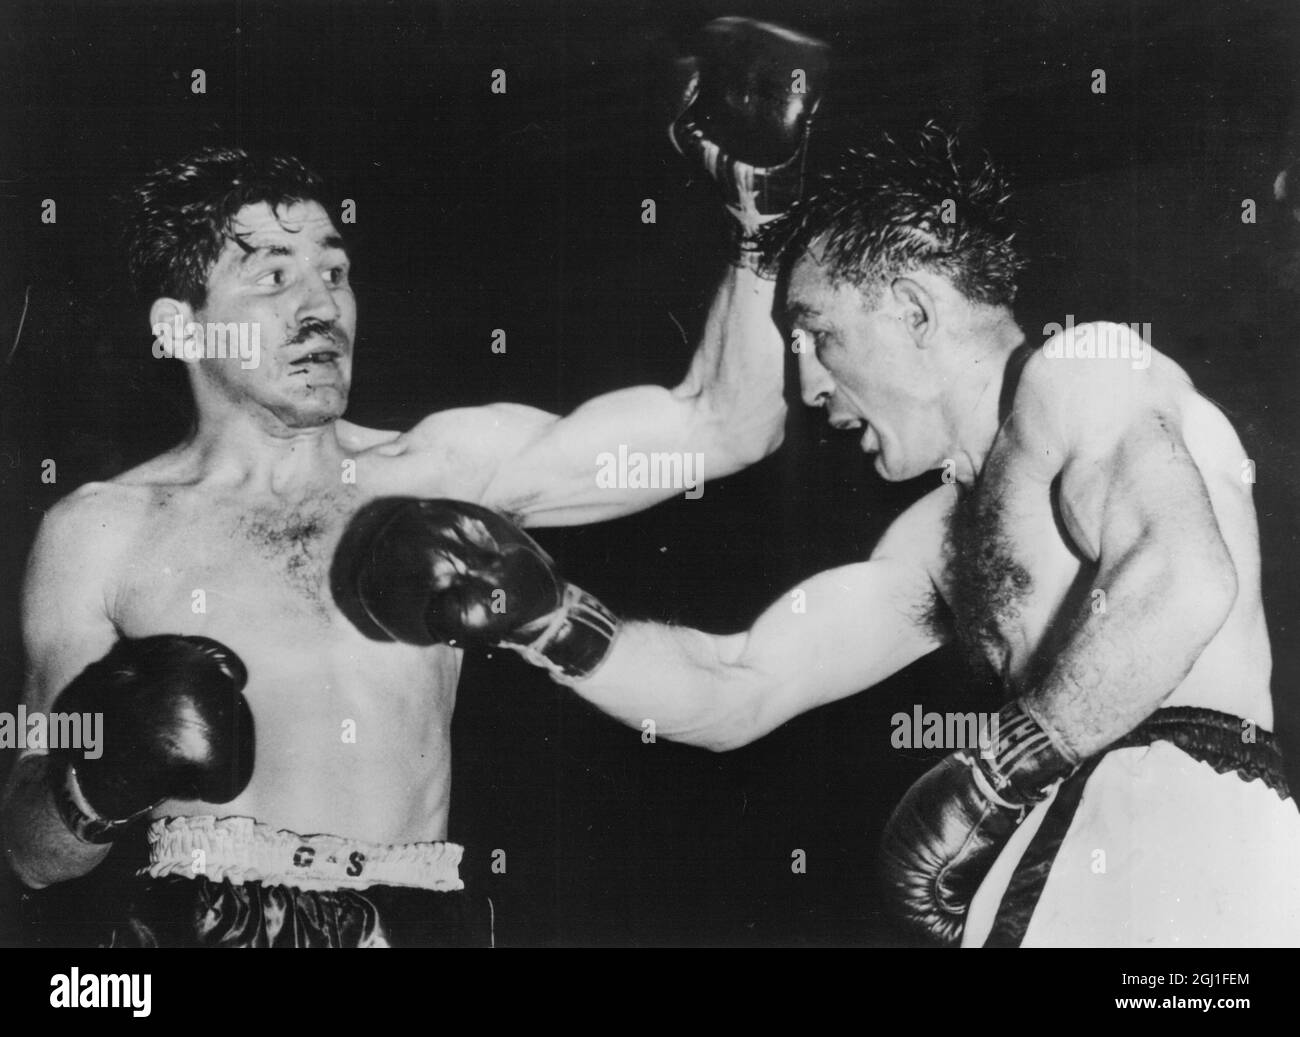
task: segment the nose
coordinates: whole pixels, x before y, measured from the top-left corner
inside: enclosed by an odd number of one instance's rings
[[[822,366],[811,349],[806,349],[798,354],[798,361],[802,400],[808,407],[824,407],[836,389],[834,381],[828,370]]]
[[[327,323],[335,321],[340,317],[341,311],[327,282],[316,269],[310,268],[304,280],[307,289],[299,307],[298,318],[299,322],[307,318],[315,318]]]

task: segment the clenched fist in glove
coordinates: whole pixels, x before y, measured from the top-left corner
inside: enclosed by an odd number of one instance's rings
[[[688,60],[691,73],[680,102],[680,113],[669,128],[672,142],[680,152],[698,162],[720,186],[726,204],[740,224],[742,256],[750,247],[749,239],[763,223],[785,212],[800,197],[806,148],[812,119],[823,97],[829,62],[829,45],[782,27],[737,16],[714,20],[701,31],[696,54]]]
[[[618,629],[618,620],[594,598],[556,576],[551,559],[527,534],[499,514],[472,503],[447,499],[386,498],[366,506],[353,522],[337,550],[332,579],[336,602],[357,627],[372,638],[421,645],[447,644],[461,647],[502,644],[558,677],[572,679],[588,676],[603,662]]]
[[[85,842],[108,842],[163,800],[174,799],[227,803],[241,794],[251,779],[254,760],[253,714],[242,692],[249,675],[236,653],[211,638],[168,634],[119,641],[108,654],[81,672],[56,699],[54,712],[103,715],[102,752],[95,760],[69,748],[53,749],[47,775],[66,825]]]
[[[912,785],[887,822],[882,848],[882,875],[891,908],[909,930],[929,941],[955,947],[960,941],[970,903],[992,865],[1030,806],[1044,798],[1051,786],[1074,771],[1078,761],[1064,743],[1050,736],[1018,699],[1000,712],[995,744],[986,751],[964,749],[948,757]]]

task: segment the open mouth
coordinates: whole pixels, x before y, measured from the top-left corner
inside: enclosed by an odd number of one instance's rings
[[[311,351],[291,361],[290,366],[295,367],[335,363],[342,355],[339,351],[332,349]]]
[[[859,442],[862,451],[869,454],[879,453],[881,448],[879,434],[867,420],[860,417],[844,414],[828,419],[829,425],[838,434],[849,434],[861,431]]]

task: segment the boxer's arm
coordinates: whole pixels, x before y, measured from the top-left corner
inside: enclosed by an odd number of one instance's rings
[[[748,632],[720,637],[692,629],[649,623],[629,623],[622,626],[609,657],[591,677],[569,684],[578,694],[612,716],[636,728],[653,719],[657,735],[717,751],[733,749],[756,740],[801,713],[871,687],[938,647],[945,636],[934,620],[936,593],[933,577],[953,494],[947,487],[923,499],[893,524],[868,561],[822,572],[782,596],[766,610]]]
[[[60,690],[89,664],[104,655],[118,637],[109,615],[107,561],[112,555],[111,531],[116,525],[101,498],[103,491],[89,486],[61,501],[44,517],[28,562],[23,594],[23,635],[28,669],[24,700],[29,711],[48,712]],[[43,750],[27,750],[17,761],[9,777],[0,814],[8,863],[23,882],[37,888],[85,874],[102,861],[111,847],[83,842],[70,832],[57,811],[44,775],[49,758]]]
[[[432,414],[405,436],[412,449],[428,452],[431,472],[450,461],[477,491],[480,503],[509,514],[526,526],[582,524],[627,515],[669,498],[702,493],[706,480],[721,478],[759,460],[780,446],[784,428],[783,345],[772,319],[773,283],[744,268],[730,267],[714,299],[696,352],[682,384],[672,389],[648,385],[617,390],[591,399],[564,417],[509,403]],[[639,455],[674,476],[655,477],[656,487],[626,485]]]
[[[1028,706],[1080,759],[1099,751],[1149,716],[1180,684],[1231,612],[1237,591],[1236,572],[1202,476],[1181,434],[1180,400],[1193,391],[1182,376],[1135,369],[1125,360],[1041,360],[1036,405],[1039,414],[1028,423],[1040,451],[1060,451],[1060,510],[1077,547],[1097,565],[1095,579],[1066,642],[1043,679],[1024,696]]]

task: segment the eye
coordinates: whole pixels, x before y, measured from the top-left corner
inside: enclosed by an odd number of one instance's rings
[[[332,286],[339,287],[348,283],[349,268],[345,266],[335,266],[326,271],[325,280]]]
[[[287,272],[282,268],[273,268],[259,276],[256,283],[260,286],[269,287],[283,287],[287,280]]]
[[[827,335],[825,331],[811,329],[803,327],[795,327],[791,333],[791,344],[795,352],[806,352],[820,347]]]

